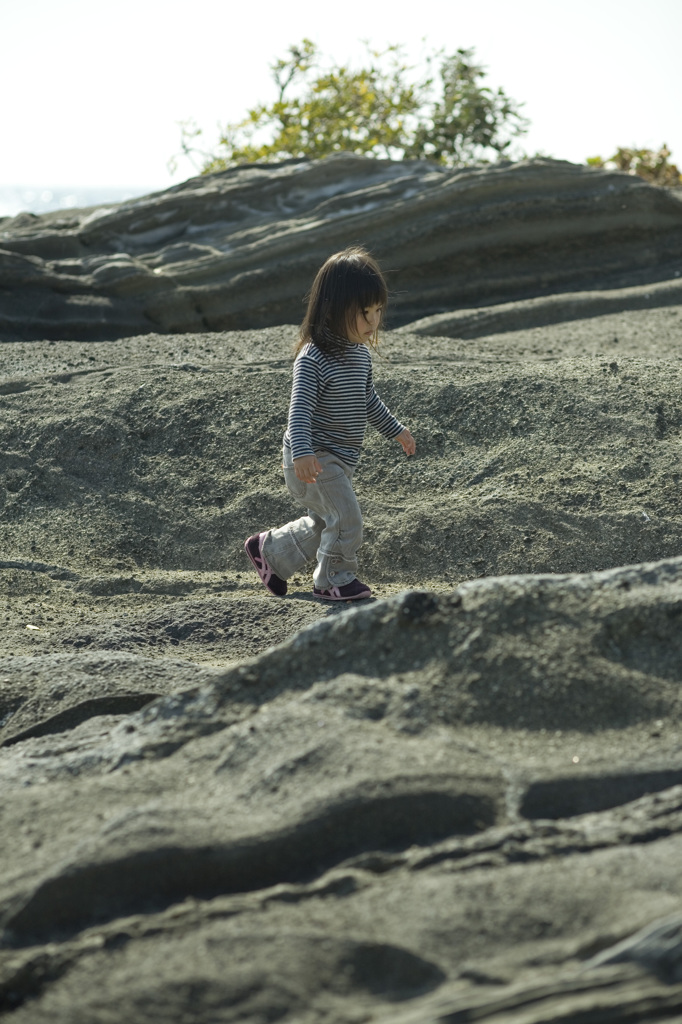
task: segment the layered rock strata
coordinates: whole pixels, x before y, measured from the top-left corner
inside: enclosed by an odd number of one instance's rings
[[[653,187],[636,177],[549,160],[463,170],[445,170],[424,162],[392,162],[345,155],[325,160],[249,166],[190,180],[163,192],[107,208],[18,217],[0,221],[0,337],[108,339],[146,332],[220,331],[301,321],[303,297],[318,266],[329,253],[356,241],[369,246],[386,266],[393,294],[393,325],[442,312],[566,291],[630,286],[674,277],[682,268],[682,198],[677,192]]]

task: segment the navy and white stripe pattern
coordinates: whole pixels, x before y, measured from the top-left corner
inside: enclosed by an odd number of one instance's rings
[[[347,343],[341,356],[328,356],[313,343],[309,342],[304,346],[294,362],[293,382],[287,430],[284,439],[294,459],[324,450],[338,456],[344,463],[353,466],[357,463],[368,420],[381,434],[389,438],[395,438],[404,428],[383,403],[373,385],[371,356],[366,344]]]

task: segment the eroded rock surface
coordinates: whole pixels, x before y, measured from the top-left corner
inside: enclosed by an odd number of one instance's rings
[[[681,1011],[679,924],[682,811],[682,709],[679,686],[682,559],[580,576],[517,576],[472,581],[448,593],[408,591],[382,602],[341,611],[253,659],[188,680],[180,668],[155,662],[180,689],[135,712],[93,716],[54,733],[28,735],[0,749],[3,800],[0,980],[1,1005],[18,1021],[112,1019],[157,1020],[160,1005],[166,1019],[256,1021],[268,1016],[294,1020],[429,1020],[498,1019],[502,1007],[529,1020],[578,1020],[587,1001],[607,1020],[644,1020],[652,1002],[671,1016]],[[121,664],[121,688],[129,693],[133,659]]]
[[[446,170],[422,161],[393,162],[343,154],[331,159],[245,167],[190,180],[165,191],[110,207],[0,220],[0,337],[103,339],[149,332],[192,332],[261,327],[301,320],[303,298],[318,267],[329,254],[358,238],[371,247],[389,272],[395,325],[442,312],[561,292],[630,286],[673,278],[682,260],[682,197],[675,191],[652,187],[636,177],[549,160],[474,169]]]

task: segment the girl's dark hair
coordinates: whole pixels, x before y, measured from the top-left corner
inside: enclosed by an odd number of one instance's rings
[[[378,264],[363,247],[352,246],[329,257],[319,270],[313,282],[308,298],[307,312],[300,328],[300,338],[295,350],[297,355],[306,343],[311,341],[323,351],[332,355],[342,354],[348,343],[349,335],[355,331],[357,314],[372,305],[382,305],[382,320],[388,297],[387,287]],[[376,335],[372,343],[377,344]]]

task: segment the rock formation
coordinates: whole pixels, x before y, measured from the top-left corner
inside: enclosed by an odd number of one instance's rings
[[[444,170],[425,162],[391,162],[342,154],[335,159],[243,167],[189,181],[162,192],[108,208],[33,216],[26,213],[0,223],[0,337],[84,339],[107,339],[148,332],[190,332],[254,328],[300,321],[303,297],[316,269],[329,253],[355,240],[369,245],[389,272],[395,326],[440,312],[577,290],[631,286],[671,278],[682,257],[682,195],[653,187],[636,177],[549,160],[465,170]]]
[[[225,671],[137,659],[138,678],[153,667],[179,690],[136,710],[114,705],[117,690],[129,699],[132,661],[99,656],[108,702],[73,705],[79,716],[58,722],[34,706],[34,730],[11,734],[0,754],[3,797],[0,1004],[14,1021],[196,1020],[400,1020],[516,1019],[531,1020],[649,1020],[652,1004],[671,1018],[682,1010],[679,859],[682,823],[681,660],[682,559],[582,576],[520,576],[472,581],[446,594],[410,591],[376,604],[331,615],[281,645]],[[76,677],[52,662],[64,705],[78,697]]]

